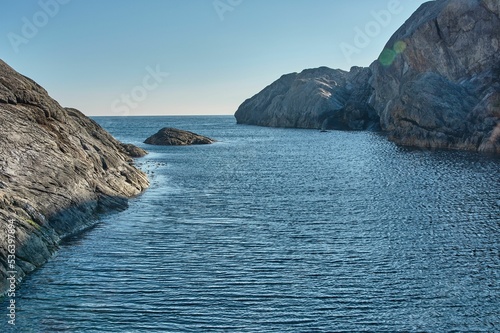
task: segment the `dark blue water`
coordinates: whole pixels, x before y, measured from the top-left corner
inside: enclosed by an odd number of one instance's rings
[[[18,298],[17,326],[18,332],[500,332],[500,159],[471,153],[443,151],[432,152],[399,148],[380,135],[369,133],[328,132],[236,126],[232,117],[146,118],[97,118],[99,122],[119,139],[146,147],[151,154],[137,162],[151,176],[152,186],[145,194],[131,201],[129,210],[104,217],[95,229],[67,241],[53,260],[25,280]],[[177,147],[147,147],[140,142],[166,125],[194,131],[218,139],[219,143],[209,146]]]

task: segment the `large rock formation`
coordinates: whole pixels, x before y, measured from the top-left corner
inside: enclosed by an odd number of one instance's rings
[[[378,125],[378,117],[374,110],[367,102],[372,90],[369,84],[371,73],[370,69],[355,67],[349,72],[322,67],[321,68],[305,70],[300,73],[294,73],[283,76],[278,80],[253,97],[244,102],[239,108],[235,115],[238,123],[263,126],[322,129],[331,129],[360,130],[373,128]]]
[[[0,293],[6,292],[8,272],[16,272],[17,279],[46,262],[56,249],[60,240],[64,237],[89,227],[94,223],[95,214],[106,209],[124,209],[127,205],[127,198],[140,194],[148,185],[147,176],[133,166],[133,161],[127,153],[131,148],[120,143],[93,121],[74,109],[64,109],[48,95],[46,91],[33,81],[21,75],[0,60]],[[15,256],[15,265],[10,265],[9,258],[10,253]]]
[[[163,128],[153,135],[144,141],[144,143],[153,145],[172,146],[199,145],[207,144],[211,144],[215,142],[213,139],[190,132],[173,128]]]
[[[441,0],[424,4],[392,37],[378,60],[372,64],[374,95],[370,101],[380,116],[382,129],[389,132],[392,139],[401,144],[425,147],[475,150],[500,153],[500,4],[498,0]]]
[[[500,5],[498,0],[438,0],[423,4],[408,21],[393,35],[380,56],[368,69],[354,68],[349,72],[322,68],[286,75],[241,105],[235,115],[238,123],[268,126],[314,128],[357,129],[375,128],[374,123],[379,123],[382,130],[388,132],[391,139],[400,144],[432,148],[448,148],[500,153]]]

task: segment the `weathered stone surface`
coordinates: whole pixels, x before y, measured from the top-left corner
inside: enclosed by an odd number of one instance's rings
[[[464,149],[500,153],[500,13],[498,0],[440,0],[422,5],[414,15],[392,36],[379,60],[372,64],[374,92],[370,102],[380,116],[382,129],[389,132],[391,139],[401,144],[422,147]]]
[[[147,176],[133,166],[133,160],[126,153],[126,148],[97,124],[75,109],[64,109],[47,94],[45,90],[31,80],[21,75],[0,60],[0,293],[5,292],[7,271],[17,271],[17,280],[47,261],[56,249],[61,238],[92,226],[96,212],[109,209],[124,209],[127,205],[127,198],[140,194],[148,185]],[[16,267],[9,267],[7,259],[9,252],[8,242],[9,224],[14,227]]]
[[[126,154],[134,158],[138,158],[146,156],[148,153],[147,151],[141,148],[131,144],[122,144],[122,146]]]
[[[163,128],[155,134],[144,141],[144,143],[154,145],[176,146],[187,145],[196,145],[211,144],[215,142],[215,140],[190,132],[173,128]]]
[[[374,110],[367,102],[372,90],[369,81],[371,74],[370,69],[355,67],[349,72],[322,67],[315,69],[309,69],[302,72],[285,75],[256,95],[246,101],[240,106],[235,115],[238,123],[263,126],[301,128],[360,130],[377,128],[378,122],[378,116]]]
[[[353,68],[349,73],[324,67],[286,75],[241,105],[235,115],[238,123],[266,126],[355,130],[377,128],[379,124],[381,129],[389,133],[389,137],[399,144],[432,148],[445,148],[474,150],[483,152],[500,153],[500,5],[498,0],[438,0],[423,4],[392,37],[377,61],[372,64],[369,69]]]

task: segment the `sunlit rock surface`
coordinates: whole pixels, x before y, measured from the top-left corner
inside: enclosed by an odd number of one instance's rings
[[[355,67],[349,72],[322,67],[314,69],[309,69],[302,72],[285,75],[256,95],[243,103],[235,114],[238,123],[263,126],[300,128],[361,130],[378,128],[378,117],[374,110],[367,102],[372,90],[369,81],[371,74],[370,69]]]

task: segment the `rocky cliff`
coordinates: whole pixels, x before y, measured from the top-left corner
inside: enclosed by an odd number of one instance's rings
[[[323,129],[345,129],[362,130],[376,127],[378,123],[378,117],[374,109],[366,102],[373,91],[368,81],[371,76],[371,69],[355,67],[349,72],[322,67],[315,69],[309,69],[302,72],[285,75],[258,94],[244,102],[239,108],[235,115],[238,123],[264,126]]]
[[[498,0],[438,0],[423,4],[391,38],[379,58],[368,68],[353,68],[350,73],[326,68],[307,70],[299,74],[286,75],[241,105],[235,115],[238,123],[269,126],[346,129],[360,129],[373,128],[376,122],[396,143],[420,147],[461,149],[500,153],[500,4]]]
[[[374,93],[370,102],[380,116],[382,129],[388,132],[393,140],[401,144],[422,147],[464,149],[500,153],[500,2],[496,0],[442,0],[424,4],[392,37],[387,44],[379,59],[371,65]]]
[[[0,294],[8,289],[6,277],[13,271],[18,279],[46,262],[56,249],[62,238],[91,226],[97,213],[110,209],[124,209],[127,205],[127,198],[140,194],[149,184],[146,175],[134,167],[130,152],[140,156],[144,151],[133,149],[132,145],[122,145],[96,123],[75,109],[65,109],[49,96],[45,90],[33,81],[21,75],[0,60]],[[15,266],[10,259],[9,254],[15,255]]]

